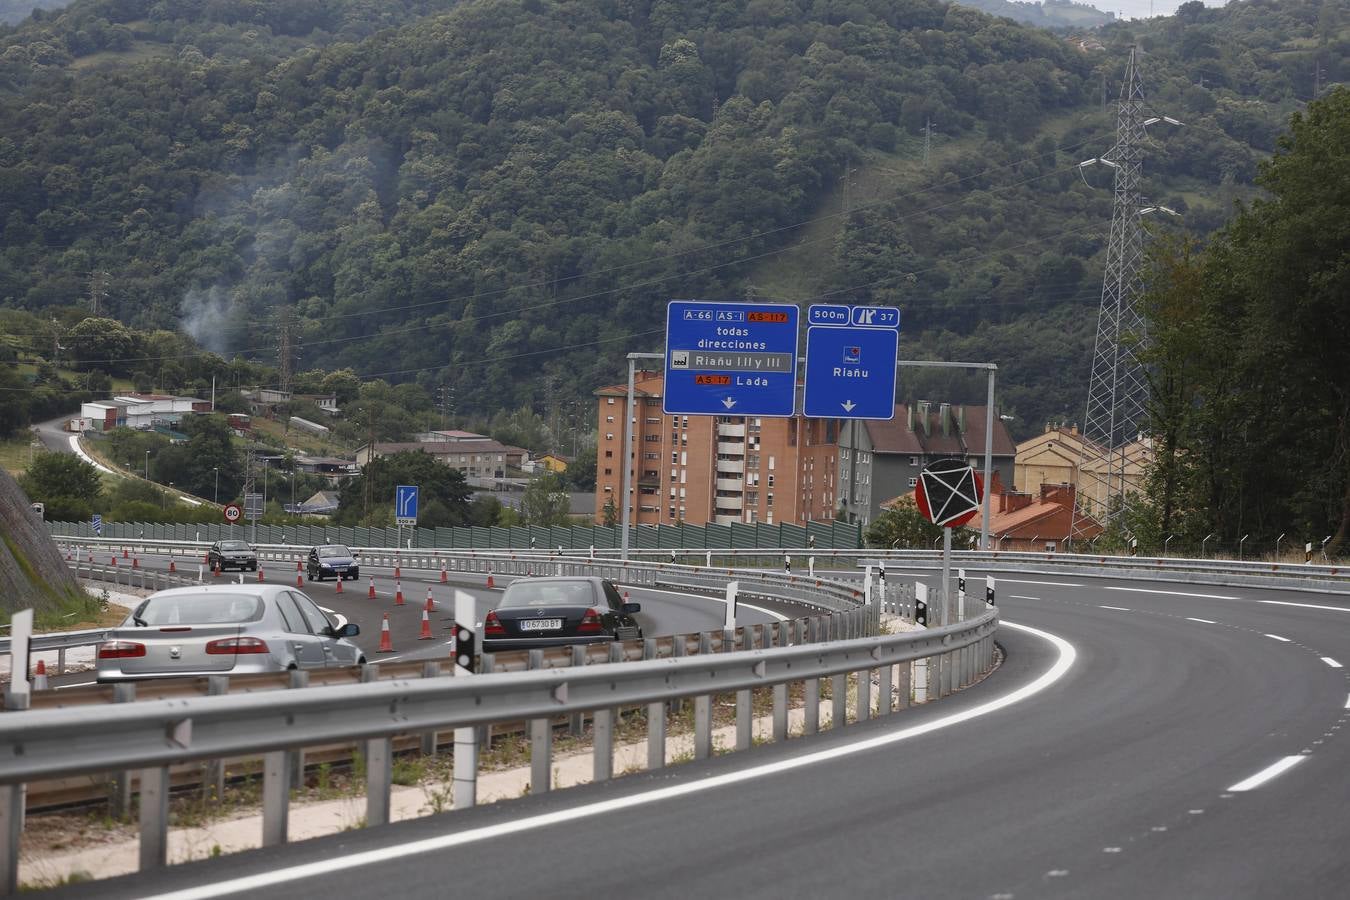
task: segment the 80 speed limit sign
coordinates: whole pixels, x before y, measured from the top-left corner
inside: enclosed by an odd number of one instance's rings
[[[232,503],[224,506],[223,511],[224,517],[227,522],[232,524],[238,522],[242,516],[242,507],[238,504]]]

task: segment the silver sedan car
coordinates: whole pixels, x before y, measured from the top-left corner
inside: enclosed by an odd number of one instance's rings
[[[363,665],[366,661],[361,649],[347,639],[360,633],[357,624],[341,624],[300,591],[277,584],[193,586],[160,591],[143,600],[97,650],[97,676],[99,683],[152,678],[272,672],[295,668],[318,668]]]

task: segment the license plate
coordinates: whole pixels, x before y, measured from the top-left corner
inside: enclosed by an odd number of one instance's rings
[[[541,630],[556,630],[561,628],[563,623],[562,619],[558,618],[548,618],[544,619],[522,620],[518,624],[522,631]]]

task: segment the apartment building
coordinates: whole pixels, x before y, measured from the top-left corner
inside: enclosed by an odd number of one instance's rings
[[[634,439],[628,461],[633,473],[629,503],[635,524],[803,523],[834,518],[837,422],[833,420],[731,416],[668,416],[662,411],[663,373],[640,372],[636,381],[633,411],[627,409],[627,384],[613,385],[596,390],[598,435],[596,521],[602,522],[611,499],[615,508],[622,510],[623,446],[626,416],[633,419]]]

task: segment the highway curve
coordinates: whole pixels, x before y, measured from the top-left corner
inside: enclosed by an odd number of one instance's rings
[[[399,897],[487,896],[802,897],[1136,898],[1345,897],[1350,865],[1348,681],[1340,662],[1350,661],[1350,600],[1340,595],[1031,577],[999,580],[1006,662],[990,679],[948,700],[813,738],[602,784],[96,884],[72,886],[58,896],[147,897],[194,886],[180,897],[323,898],[348,894],[352,885]],[[1039,690],[1001,708],[999,702],[1037,685]],[[1262,781],[1277,763],[1290,768]]]

